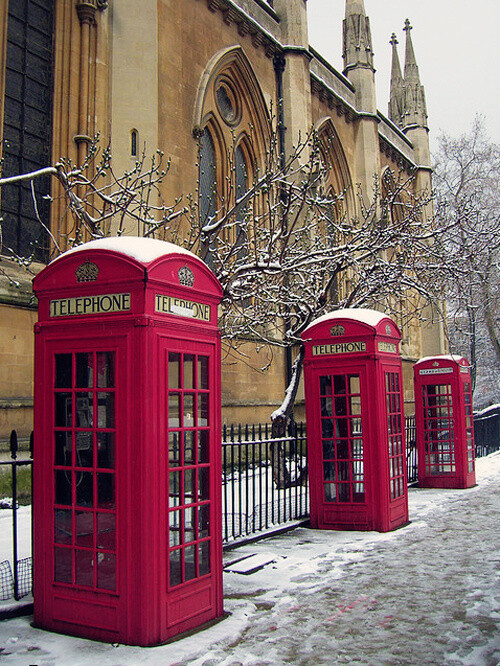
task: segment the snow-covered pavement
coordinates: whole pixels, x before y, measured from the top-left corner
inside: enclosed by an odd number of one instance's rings
[[[0,664],[77,666],[97,663],[101,666],[170,665],[192,664],[197,666],[287,664],[313,665],[326,664],[398,665],[403,664],[493,666],[500,664],[500,452],[477,461],[477,487],[467,490],[431,490],[409,489],[411,525],[388,534],[352,532],[321,532],[303,528],[225,553],[226,563],[256,553],[274,561],[252,575],[225,572],[225,608],[230,616],[209,628],[165,646],[148,648],[109,645],[53,634],[30,627],[31,617],[0,621]]]

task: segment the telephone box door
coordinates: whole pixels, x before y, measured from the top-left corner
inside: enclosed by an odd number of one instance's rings
[[[316,415],[322,444],[312,450],[311,471],[315,481],[310,484],[317,496],[312,504],[314,508],[323,507],[327,525],[336,522],[358,525],[368,523],[366,499],[365,458],[364,435],[367,429],[366,416],[363,412],[362,396],[365,379],[363,368],[352,367],[340,370],[330,369],[317,370],[315,382],[319,399],[315,401],[319,408]],[[315,516],[310,516],[314,526],[323,527],[322,510]]]
[[[216,394],[212,389],[216,380],[215,374],[217,365],[214,345],[182,341],[169,338],[161,342],[161,356],[165,373],[165,404],[162,412],[166,419],[164,429],[168,443],[168,458],[166,462],[166,478],[168,491],[167,516],[167,547],[166,558],[168,591],[166,621],[168,626],[175,624],[177,618],[189,616],[187,610],[195,597],[199,605],[198,612],[200,616],[209,611],[215,598],[222,608],[222,592],[219,588],[217,570],[222,555],[220,534],[220,492],[213,492],[220,484],[220,454],[217,437],[219,408],[210,404]],[[206,609],[200,600],[206,599]]]
[[[124,339],[101,339],[97,337],[91,339],[48,343],[41,359],[38,380],[45,384],[45,409],[42,417],[44,430],[49,435],[44,439],[52,445],[38,452],[46,459],[36,467],[38,474],[45,470],[52,470],[52,478],[37,483],[38,492],[47,495],[36,504],[52,507],[52,521],[38,522],[35,504],[35,520],[46,537],[35,541],[35,556],[46,573],[36,579],[45,589],[37,589],[35,594],[44,599],[53,606],[48,615],[64,622],[72,623],[71,606],[64,599],[74,598],[88,601],[101,611],[96,625],[104,631],[116,632],[116,605],[120,597],[120,578],[117,510],[123,500],[118,496],[120,469],[120,427],[124,417],[118,413],[125,382],[125,358]],[[59,588],[62,594],[53,594],[52,589]]]

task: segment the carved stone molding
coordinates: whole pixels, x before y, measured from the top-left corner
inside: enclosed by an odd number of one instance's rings
[[[95,22],[96,10],[103,11],[107,8],[109,3],[108,0],[76,0],[76,11],[81,24],[85,23],[94,24]]]

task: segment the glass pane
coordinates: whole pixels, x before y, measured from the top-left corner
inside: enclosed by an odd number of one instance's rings
[[[57,582],[68,583],[72,584],[72,549],[66,548],[56,548],[54,550],[54,580]]]
[[[195,356],[187,353],[184,357],[184,380],[183,389],[191,389],[195,388],[194,366],[195,360]]]
[[[363,440],[361,439],[353,439],[352,442],[352,457],[358,459],[362,459],[363,457]]]
[[[180,394],[169,394],[168,402],[169,400],[168,409],[168,421],[169,427],[179,427],[181,422],[180,419]]]
[[[346,483],[340,483],[342,484],[338,484],[338,501],[341,502],[350,502],[350,485]]]
[[[321,416],[326,417],[332,417],[333,415],[333,411],[332,398],[330,397],[324,397],[320,399],[321,411]]]
[[[169,472],[169,507],[178,506],[180,503],[180,471]]]
[[[169,580],[170,586],[175,586],[182,582],[181,557],[182,550],[178,549],[177,550],[171,551],[169,555]]]
[[[360,392],[360,380],[358,375],[350,375],[349,378],[349,392],[352,394],[359,394]]]
[[[344,394],[346,393],[346,379],[344,375],[335,375],[333,378],[333,385],[334,389],[333,391],[335,395]]]
[[[72,471],[55,471],[55,503],[62,505],[72,505]]]
[[[68,466],[72,465],[71,455],[72,441],[72,436],[71,432],[55,432],[55,465]]]
[[[350,481],[350,477],[349,473],[350,469],[350,462],[337,462],[337,480],[346,481]]]
[[[335,463],[333,462],[324,462],[324,480],[327,481],[331,481],[335,480]]]
[[[353,415],[357,415],[361,414],[361,400],[360,396],[356,396],[358,397],[351,397],[350,400],[350,413]]]
[[[115,354],[112,352],[97,352],[97,386],[101,388],[113,388],[115,385]]]
[[[97,476],[98,506],[99,508],[114,509],[116,505],[115,502],[115,475],[107,473],[99,473]]]
[[[198,529],[199,531],[198,538],[204,538],[209,536],[209,514],[210,506],[207,504],[199,507],[198,514],[199,523],[198,524]]]
[[[78,506],[89,507],[93,506],[94,501],[93,498],[93,474],[89,472],[75,472],[76,484],[76,503]]]
[[[55,375],[55,388],[72,388],[72,354],[55,354],[55,361],[56,370]]]
[[[196,511],[196,507],[190,507],[185,509],[184,510],[184,543],[191,542],[195,540]]]
[[[208,394],[198,394],[198,421],[197,426],[208,426]]]
[[[115,393],[106,393],[100,392],[97,394],[98,406],[98,428],[115,428]]]
[[[323,459],[327,460],[330,459],[334,459],[335,457],[335,448],[334,441],[332,440],[325,440],[327,441],[323,441]]]
[[[354,487],[353,500],[353,502],[359,503],[363,503],[365,500],[364,484],[362,483],[356,483]]]
[[[97,575],[97,584],[98,588],[109,590],[116,590],[116,556],[112,553],[105,553],[99,552],[97,555],[98,568]]]
[[[350,451],[349,444],[348,440],[340,440],[338,441],[337,442],[337,458],[340,459],[349,459],[350,457]]]
[[[184,503],[186,504],[191,503],[195,501],[195,469],[187,469],[184,474]]]
[[[184,434],[184,464],[194,464],[195,460],[196,440],[197,440],[196,431],[186,431]]]
[[[75,581],[77,585],[87,586],[91,587],[94,583],[93,576],[93,572],[94,552],[85,550],[75,550]]]
[[[93,353],[76,353],[76,388],[93,388]]]
[[[205,463],[209,462],[209,431],[204,430],[198,432],[198,463]]]
[[[331,395],[332,390],[331,389],[331,377],[329,376],[321,376],[320,379],[320,394],[324,396],[325,395]]]
[[[198,389],[205,389],[205,390],[209,388],[208,371],[208,357],[200,356],[198,359]]]
[[[180,388],[180,354],[176,353],[169,353],[168,360],[168,388]]]
[[[97,463],[99,468],[115,468],[115,433],[99,432],[97,434],[97,449],[98,461]]]
[[[93,548],[94,542],[93,543],[94,525],[94,516],[93,512],[89,512],[75,511],[75,544],[78,546]]]
[[[184,412],[183,414],[184,418],[183,423],[183,427],[192,427],[194,424],[194,394],[184,394]]]
[[[72,427],[72,398],[70,393],[55,393],[55,427]]]
[[[335,421],[335,433],[336,437],[345,438],[349,437],[349,422],[347,418],[337,418]]]
[[[207,500],[209,499],[209,468],[204,467],[198,469],[198,492],[200,501]]]
[[[347,415],[347,399],[344,397],[336,397],[335,400],[335,412],[336,416],[343,416]]]
[[[197,574],[196,569],[196,545],[186,546],[184,553],[185,561],[185,581],[190,580],[196,578]]]
[[[75,435],[75,466],[80,467],[93,467],[93,432],[77,432]]]
[[[334,427],[334,423],[333,419],[326,418],[321,420],[322,432],[322,438],[325,439],[333,437]]]
[[[72,543],[72,511],[65,509],[56,509],[54,513],[54,539],[55,543],[70,544]]]
[[[176,467],[180,465],[180,444],[182,433],[173,432],[169,432],[169,460],[170,466]]]
[[[325,501],[330,502],[335,502],[336,500],[336,484],[335,484],[328,483],[324,485]]]
[[[174,511],[169,513],[169,542],[170,548],[181,544],[181,536],[180,519],[181,511]]]
[[[199,575],[202,576],[210,572],[210,543],[206,541],[199,544]]]
[[[116,521],[114,513],[97,513],[97,536],[96,545],[98,548],[102,548],[110,550],[114,550],[116,547]]]
[[[75,395],[75,403],[76,407],[75,412],[75,426],[81,428],[93,428],[93,393],[80,393]]]

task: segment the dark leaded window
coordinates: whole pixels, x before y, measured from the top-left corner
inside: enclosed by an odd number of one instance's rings
[[[248,189],[248,183],[247,170],[244,153],[241,146],[238,146],[235,151],[235,198],[238,200],[245,195]],[[235,231],[236,235],[235,243],[238,248],[240,257],[244,256],[248,241],[247,227],[246,222],[246,205],[241,204],[237,206]]]
[[[217,186],[216,179],[215,147],[209,130],[205,128],[201,137],[200,156],[200,205],[201,223],[206,224],[210,218],[215,215],[216,207],[216,190]]]
[[[4,118],[3,177],[25,173],[47,166],[51,158],[52,69],[53,63],[52,36],[53,32],[54,0],[9,0]],[[3,220],[2,254],[9,254],[9,248],[18,254],[29,257],[34,250],[36,259],[44,260],[46,256],[47,241],[37,220],[32,198],[31,185],[27,183],[22,185],[4,186],[1,195],[1,205]],[[45,224],[49,224],[49,202],[42,197],[50,192],[50,180],[46,178],[36,180],[34,185],[37,196],[38,213]]]
[[[214,217],[216,212],[217,180],[215,152],[215,148],[213,140],[209,130],[205,128],[201,137],[199,167],[200,171],[199,176],[200,218],[200,223],[202,227],[208,223],[210,219]],[[205,256],[204,260],[211,266],[213,262],[213,248],[204,243]]]

